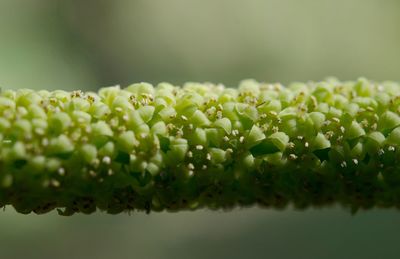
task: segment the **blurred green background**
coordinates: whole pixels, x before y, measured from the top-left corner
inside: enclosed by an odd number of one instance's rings
[[[99,87],[119,84],[123,86],[134,82],[147,81],[155,84],[162,81],[180,84],[186,81],[210,81],[234,87],[242,78],[253,78],[263,81],[288,83],[292,81],[320,80],[332,75],[344,80],[363,76],[376,80],[400,80],[400,2],[395,0],[301,0],[249,0],[245,1],[233,0],[113,0],[60,1],[54,0],[0,0],[0,88],[67,89],[95,90]],[[398,241],[400,234],[400,213],[395,210],[382,210],[362,211],[353,216],[347,211],[338,207],[321,209],[310,209],[300,212],[289,208],[282,211],[254,208],[238,209],[228,212],[201,211],[176,213],[137,213],[112,216],[99,212],[89,216],[60,217],[55,213],[44,215],[19,215],[10,207],[6,207],[4,212],[0,212],[0,258],[399,258]]]

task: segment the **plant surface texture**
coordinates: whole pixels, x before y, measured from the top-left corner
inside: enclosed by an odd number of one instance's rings
[[[102,88],[97,92],[67,91],[1,90],[0,98],[0,205],[12,205],[20,213],[44,213],[57,208],[60,214],[70,215],[76,212],[91,213],[97,209],[111,213],[137,210],[144,211],[168,211],[191,210],[200,208],[227,209],[237,206],[257,205],[278,208],[291,204],[295,207],[322,206],[338,203],[353,210],[375,207],[400,207],[400,85],[392,82],[378,83],[362,79],[352,82],[329,80],[321,82],[295,83],[288,86],[245,80],[236,89],[208,83],[187,83],[182,88],[164,82],[155,87],[146,83],[134,84],[125,88],[115,87]]]

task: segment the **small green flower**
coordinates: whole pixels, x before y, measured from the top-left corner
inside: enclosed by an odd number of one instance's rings
[[[237,89],[212,84],[188,83],[181,88],[164,82],[155,87],[147,83],[134,84],[122,89],[118,87],[101,88],[97,93],[76,91],[70,92],[62,91],[5,90],[0,93],[0,205],[13,205],[20,213],[44,213],[56,208],[65,216],[77,212],[90,213],[98,209],[112,213],[134,210],[155,211],[193,210],[204,207],[215,209],[252,205],[281,208],[290,203],[299,208],[337,203],[355,210],[362,208],[400,206],[400,85],[392,82],[379,83],[360,79],[354,82],[343,82],[332,80],[322,82],[294,83],[286,87],[279,84],[259,83],[253,80],[244,80]]]

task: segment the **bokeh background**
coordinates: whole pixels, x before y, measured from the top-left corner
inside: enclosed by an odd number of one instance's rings
[[[320,80],[331,75],[346,80],[363,76],[376,80],[400,80],[400,1],[394,0],[259,0],[84,0],[0,0],[0,88],[67,89],[95,90],[100,87],[119,84],[125,86],[133,82],[146,81],[156,84],[162,81],[180,84],[186,81],[209,81],[234,86],[242,79],[253,78],[262,81],[288,83],[294,81]],[[399,258],[400,212],[393,210],[360,211],[355,215],[339,207],[296,211],[290,208],[280,211],[255,208],[237,209],[229,212],[201,210],[195,212],[109,215],[99,212],[92,215],[77,215],[70,217],[61,217],[54,213],[43,215],[18,215],[11,206],[0,212],[0,258]]]

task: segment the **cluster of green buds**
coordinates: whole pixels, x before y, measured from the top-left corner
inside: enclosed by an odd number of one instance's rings
[[[11,205],[20,213],[44,213],[57,208],[61,215],[70,215],[76,212],[91,213],[97,209],[111,213],[136,210],[153,211],[193,210],[198,208],[227,209],[237,206],[259,205],[267,207],[282,208],[289,204],[301,208],[338,203],[351,209],[400,206],[400,85],[392,82],[378,83],[360,79],[354,82],[327,81],[291,84],[287,86],[245,80],[235,89],[209,83],[188,83],[181,87],[162,82],[155,87],[147,83],[134,84],[122,89],[118,86],[103,88],[97,92],[65,91],[4,90],[0,92],[0,206]]]

